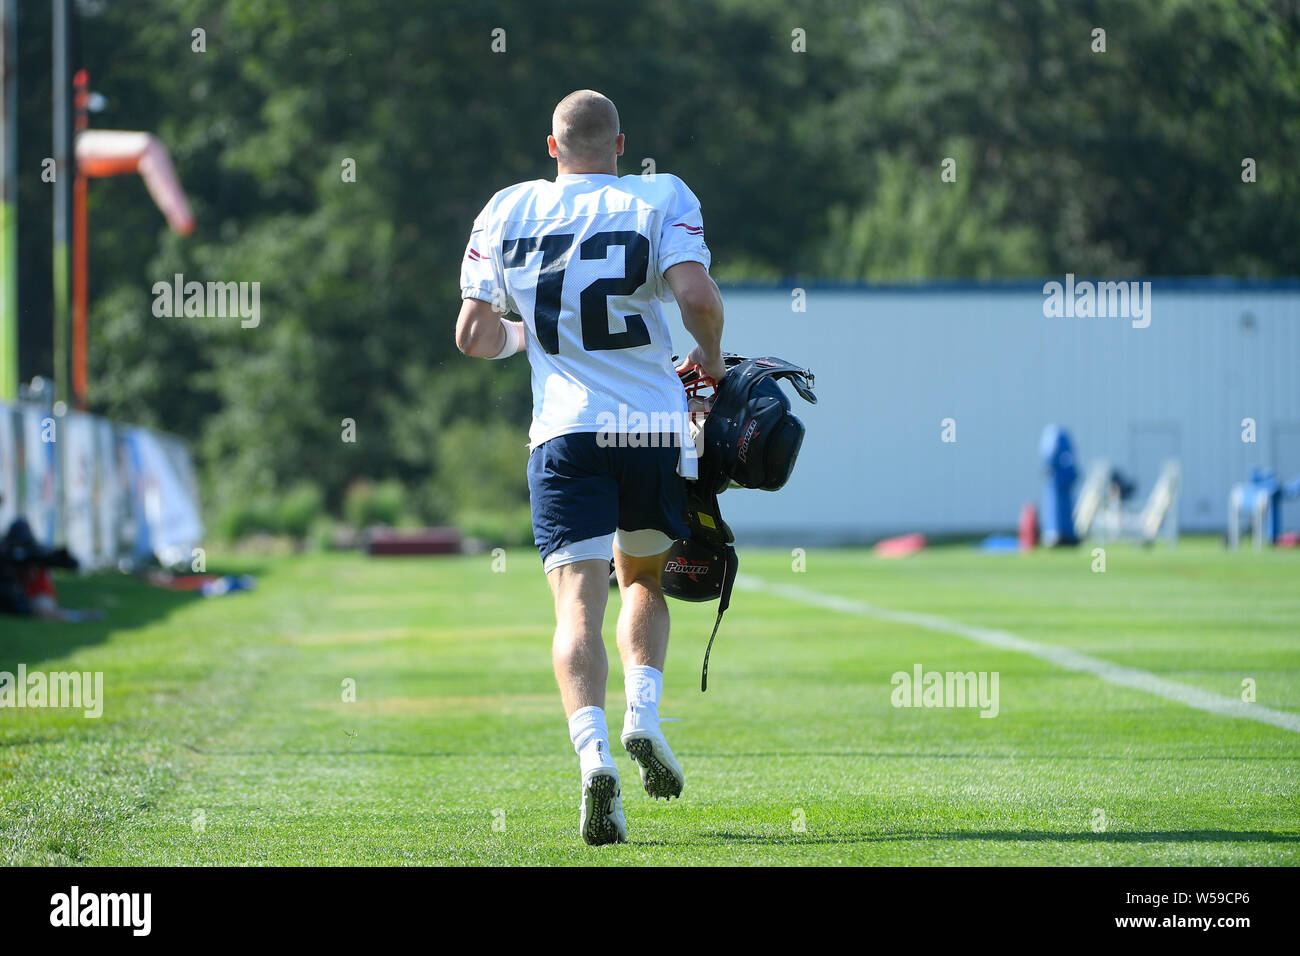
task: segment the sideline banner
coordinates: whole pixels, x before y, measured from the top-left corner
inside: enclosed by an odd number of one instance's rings
[[[178,440],[139,428],[127,428],[125,434],[131,468],[131,483],[136,515],[140,519],[134,551],[137,557],[152,553],[164,566],[171,567],[190,564],[193,549],[202,543],[203,530],[188,452]]]
[[[77,412],[55,415],[41,404],[0,404],[0,536],[18,516],[27,519],[37,540],[49,547],[66,546],[85,571],[156,560],[167,567],[188,566],[204,535],[196,478],[188,446],[177,437],[137,427],[117,425],[106,419]]]
[[[39,406],[25,405],[21,407],[22,440],[25,457],[25,481],[21,487],[19,499],[25,516],[37,541],[48,548],[56,545],[57,518],[57,449],[58,422]]]
[[[57,444],[62,449],[64,526],[66,547],[84,570],[94,569],[96,565],[94,506],[94,490],[96,482],[96,467],[94,437],[94,421],[89,415],[70,411],[60,424],[62,433]]]

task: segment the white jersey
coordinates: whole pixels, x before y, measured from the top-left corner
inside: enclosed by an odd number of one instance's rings
[[[663,272],[684,260],[710,265],[698,199],[678,177],[666,174],[617,176],[583,173],[521,183],[498,192],[476,218],[461,270],[462,297],[481,299],[520,315],[527,330],[527,352],[532,371],[533,417],[529,435],[531,448],[562,434],[581,432],[672,433],[685,448],[679,469],[686,477],[695,477],[695,458],[687,428],[686,397],[672,363],[670,333],[659,304],[673,297]]]

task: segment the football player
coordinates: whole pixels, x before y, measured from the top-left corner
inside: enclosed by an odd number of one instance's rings
[[[620,741],[638,767],[645,791],[654,798],[680,796],[685,778],[660,729],[659,710],[670,617],[661,587],[661,573],[672,541],[687,536],[684,480],[695,476],[695,450],[689,434],[686,396],[672,361],[671,338],[660,303],[674,297],[695,344],[684,363],[719,381],[726,375],[722,357],[723,304],[709,267],[699,200],[678,177],[662,173],[619,176],[616,164],[626,145],[616,108],[603,94],[581,89],[564,98],[555,109],[547,147],[557,164],[556,178],[519,183],[494,194],[475,221],[462,265],[456,344],[468,356],[499,360],[525,351],[531,366],[533,402],[528,475],[534,536],[555,602],[553,664],[581,772],[580,836],[591,845],[627,840],[618,772],[610,747],[604,711],[608,666],[601,628],[608,595],[609,563],[613,560],[622,602],[616,641],[624,669],[627,706]],[[648,422],[656,425],[615,433],[609,423]]]

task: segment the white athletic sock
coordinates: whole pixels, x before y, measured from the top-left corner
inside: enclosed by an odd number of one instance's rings
[[[645,665],[635,665],[626,669],[625,676],[625,688],[627,700],[627,709],[624,726],[624,735],[636,731],[659,730],[659,720],[658,706],[662,690],[663,675],[658,669]]]
[[[579,755],[581,771],[584,776],[591,770],[599,768],[614,768],[615,764],[609,748],[608,732],[605,715],[603,709],[595,706],[588,706],[576,710],[569,718],[569,732],[575,751]]]

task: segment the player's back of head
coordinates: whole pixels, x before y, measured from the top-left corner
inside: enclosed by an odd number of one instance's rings
[[[613,102],[602,94],[592,90],[578,90],[563,98],[554,110],[552,133],[557,142],[560,160],[567,166],[604,163],[615,154],[620,127],[619,115]]]

